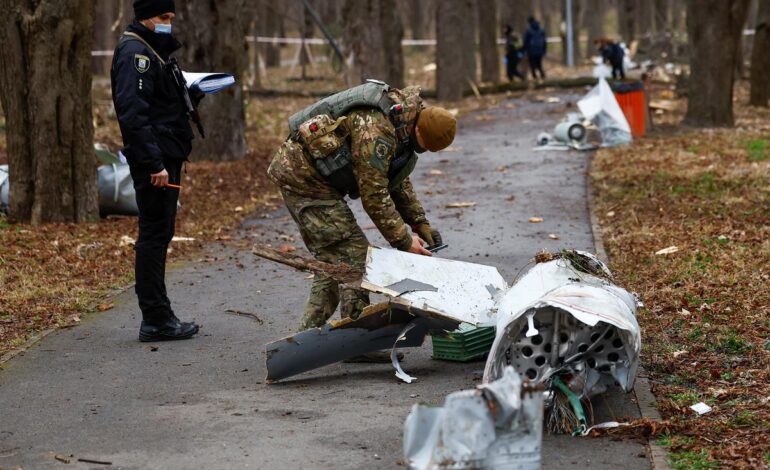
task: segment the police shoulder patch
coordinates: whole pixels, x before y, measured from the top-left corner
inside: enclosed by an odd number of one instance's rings
[[[149,57],[141,54],[135,54],[134,63],[136,69],[139,73],[143,73],[150,69],[150,61]]]
[[[389,159],[393,152],[393,144],[387,140],[379,136],[374,142],[372,155],[370,157],[370,162],[373,167],[381,171],[386,171],[388,166]]]

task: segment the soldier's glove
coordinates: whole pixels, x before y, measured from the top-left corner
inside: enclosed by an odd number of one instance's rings
[[[416,225],[412,227],[414,232],[430,246],[438,245],[442,244],[442,240],[441,236],[438,231],[432,228],[429,223],[425,222]]]

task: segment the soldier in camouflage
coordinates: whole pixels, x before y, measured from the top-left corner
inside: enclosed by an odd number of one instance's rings
[[[279,148],[268,170],[269,177],[276,183],[309,251],[319,260],[331,263],[343,262],[363,270],[369,244],[343,197],[360,198],[365,210],[390,245],[400,250],[430,256],[424,245],[441,244],[440,234],[431,227],[408,177],[417,162],[417,154],[427,150],[438,151],[450,145],[455,135],[456,121],[450,113],[439,107],[424,107],[417,87],[395,90],[380,82],[372,81],[323,100],[294,115],[289,119],[291,135]],[[333,314],[341,301],[341,317],[357,318],[369,302],[368,294],[364,290],[342,285],[325,276],[316,274],[300,327],[304,329],[322,326]]]

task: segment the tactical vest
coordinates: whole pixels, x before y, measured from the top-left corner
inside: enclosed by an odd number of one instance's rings
[[[412,173],[417,161],[417,156],[409,141],[409,135],[398,132],[406,124],[398,122],[399,117],[394,106],[398,105],[387,95],[391,88],[383,82],[375,80],[368,80],[363,84],[327,97],[309,106],[289,117],[288,121],[291,139],[300,142],[299,131],[301,125],[316,116],[327,115],[336,120],[356,108],[375,108],[381,111],[391,122],[397,130],[398,141],[395,155],[388,170],[389,190],[393,191]],[[332,186],[343,194],[347,194],[354,199],[358,197],[358,189],[353,172],[349,138],[338,150],[325,158],[313,160],[314,167]]]

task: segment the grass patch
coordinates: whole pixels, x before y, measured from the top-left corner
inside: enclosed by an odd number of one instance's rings
[[[755,162],[767,160],[770,156],[770,142],[764,139],[755,139],[747,142],[746,147],[748,154],[749,160]]]
[[[706,450],[702,449],[699,451],[687,451],[673,452],[669,453],[669,460],[672,467],[676,470],[694,470],[718,468],[717,462],[709,460],[709,456]]]
[[[683,133],[672,125],[673,132],[636,140],[632,146],[598,151],[593,161],[591,177],[594,186],[596,213],[601,216],[611,211],[615,215],[601,219],[605,244],[616,278],[622,286],[638,293],[647,307],[638,314],[643,344],[642,362],[651,377],[661,415],[676,426],[677,435],[690,437],[690,441],[665,436],[675,468],[728,468],[738,466],[759,468],[766,464],[765,455],[770,447],[770,408],[758,405],[758,397],[770,396],[770,278],[770,139],[770,112],[753,110],[740,104],[736,105],[737,128]],[[698,417],[687,407],[701,401],[714,406],[714,411]],[[663,248],[676,245],[680,250],[670,255],[654,255]],[[686,350],[686,354],[673,355],[678,350]]]

